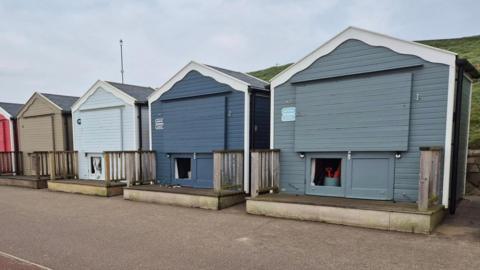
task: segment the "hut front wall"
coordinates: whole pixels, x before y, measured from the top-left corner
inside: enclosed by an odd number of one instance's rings
[[[309,67],[293,76],[290,80],[274,89],[274,148],[281,149],[280,184],[281,192],[300,194],[308,193],[310,183],[309,156],[332,157],[346,161],[352,169],[356,168],[368,176],[369,170],[375,169],[374,163],[350,162],[357,157],[361,158],[376,154],[378,164],[385,163],[385,175],[391,173],[393,179],[389,180],[386,176],[384,181],[392,181],[393,200],[416,202],[418,190],[419,158],[419,146],[444,146],[445,140],[448,81],[448,66],[428,62],[415,56],[399,54],[387,48],[371,46],[358,40],[347,40],[330,53],[318,59]],[[389,144],[389,139],[381,139],[383,147],[377,147],[374,139],[377,134],[368,132],[377,128],[367,129],[360,132],[350,132],[346,137],[338,127],[342,124],[348,129],[359,124],[354,119],[372,110],[376,112],[368,119],[360,119],[369,123],[369,127],[388,124],[384,117],[398,117],[398,122],[408,116],[408,131],[403,130],[398,133],[409,138],[402,137],[398,139],[401,158],[395,159],[395,147]],[[389,85],[378,81],[379,76],[393,76],[407,73],[411,73],[411,86],[405,90],[411,92],[409,96],[408,113],[400,116],[391,112],[396,110],[384,105],[368,101],[395,99],[397,95],[389,90]],[[299,104],[298,95],[301,90],[312,91],[307,98],[300,93],[304,101],[323,106],[322,110],[331,108],[330,113],[326,112],[323,116],[332,115],[332,122],[327,122],[320,126],[314,122],[302,127],[310,130],[298,130],[298,120],[310,112],[302,111],[306,103]],[[354,91],[368,91],[380,85],[385,89],[383,96],[365,98]],[[327,101],[324,94],[315,96],[315,91],[331,91]],[[328,135],[332,138],[331,143],[322,140],[319,134]],[[339,110],[347,114],[350,107],[350,114],[343,118],[336,114]],[[296,108],[296,119],[291,119],[291,108]],[[351,156],[347,155],[349,147],[355,148]],[[352,96],[357,96],[361,100],[352,100]],[[387,135],[395,136],[395,133],[386,132]],[[296,136],[302,136],[301,143]],[[354,143],[346,146],[346,141]],[[358,80],[365,82],[350,83]],[[282,108],[284,112],[282,121]]]
[[[97,179],[101,180],[105,179],[104,170],[104,162],[102,154],[105,151],[130,151],[137,150],[135,143],[137,139],[135,132],[135,123],[134,118],[136,114],[134,106],[126,103],[122,100],[102,88],[98,88],[77,110],[73,112],[74,136],[74,140],[75,150],[78,151],[79,163],[79,177],[82,179]],[[101,164],[94,164],[99,160]]]
[[[19,151],[23,151],[24,170],[26,175],[35,175],[35,170],[31,154],[36,151],[51,151],[56,150],[61,151],[65,150],[65,139],[64,135],[65,131],[64,122],[64,117],[70,117],[68,116],[63,116],[60,110],[53,105],[49,101],[37,96],[28,104],[26,110],[18,117]]]
[[[160,183],[167,184],[181,184],[196,187],[211,187],[213,178],[213,156],[212,151],[227,149],[243,149],[244,137],[244,93],[236,90],[196,71],[191,71],[180,81],[175,84],[172,88],[151,104],[152,149],[157,153],[157,178]],[[190,179],[176,181],[179,176],[175,163],[176,158],[186,158],[190,165]]]

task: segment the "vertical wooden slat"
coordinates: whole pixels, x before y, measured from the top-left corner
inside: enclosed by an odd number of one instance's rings
[[[221,190],[221,184],[223,156],[221,152],[214,152],[213,156],[214,160],[214,180],[213,185],[215,193],[216,192],[220,192]]]
[[[52,167],[49,169],[50,173],[50,179],[52,180],[56,180],[56,173],[55,154],[57,153],[53,152],[49,152],[49,160],[50,158],[49,165]]]
[[[106,186],[110,186],[110,157],[109,153],[105,153],[104,155],[105,169],[105,178]]]

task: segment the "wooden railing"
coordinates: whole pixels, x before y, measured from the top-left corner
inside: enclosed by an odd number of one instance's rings
[[[23,153],[21,152],[8,151],[6,152],[0,152],[0,175],[22,175],[23,173]]]
[[[251,153],[251,197],[255,197],[263,193],[274,192],[278,192],[279,186],[279,162],[280,150],[252,150]]]
[[[428,208],[434,205],[439,203],[439,187],[441,183],[441,173],[442,153],[442,149],[438,148],[424,147],[420,147],[420,162],[419,185],[418,199],[417,203],[418,205],[418,209],[422,211],[428,210]]]
[[[50,179],[55,181],[57,178],[66,179],[78,179],[78,153],[75,151],[49,151]]]
[[[35,172],[36,178],[39,179],[42,177],[46,177],[50,175],[49,156],[49,152],[47,151],[37,151],[29,154],[31,158],[32,164],[32,166]]]
[[[127,181],[128,186],[134,185],[153,184],[156,180],[156,157],[154,151],[104,151],[105,173],[105,177],[106,185],[109,186],[111,182]]]
[[[37,151],[30,154],[32,159],[33,167],[35,171],[37,179],[44,177],[48,177],[52,180],[61,179],[78,179],[78,153],[75,151]]]
[[[243,150],[235,151],[214,151],[214,189],[216,192],[220,192],[224,190],[236,190],[241,191],[243,190],[244,172],[244,155]]]

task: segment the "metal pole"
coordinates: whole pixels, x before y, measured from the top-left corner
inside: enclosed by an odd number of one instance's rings
[[[124,84],[124,74],[123,59],[123,41],[124,40],[120,39],[120,50],[121,56],[120,54],[121,58],[121,72],[122,84]]]

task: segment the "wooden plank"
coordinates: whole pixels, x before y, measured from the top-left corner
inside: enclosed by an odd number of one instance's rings
[[[223,153],[216,152],[215,151],[213,155],[214,161],[214,179],[213,183],[214,191],[216,192],[220,192],[221,190],[221,185],[222,169],[223,157]]]
[[[50,161],[49,164],[51,168],[49,169],[50,171],[50,179],[52,180],[56,180],[56,172],[55,156],[55,152],[51,152],[49,153],[49,157]]]
[[[110,187],[110,154],[108,153],[104,153],[105,171],[105,178],[107,188],[109,185]]]
[[[280,152],[276,151],[274,152],[273,153],[275,158],[274,161],[272,170],[274,175],[273,185],[276,190],[274,191],[278,191],[280,186],[279,187],[280,177]]]
[[[433,150],[432,153],[432,166],[431,177],[431,181],[429,185],[430,201],[432,203],[437,203],[439,199],[438,188],[441,176],[441,172],[442,152],[439,150]]]
[[[420,211],[424,211],[428,210],[429,205],[429,184],[431,175],[432,163],[432,151],[421,151],[420,156],[420,167],[419,180],[418,203],[418,208]]]
[[[255,198],[259,195],[258,193],[260,181],[260,163],[259,165],[260,159],[260,153],[258,152],[252,152],[251,155],[251,186],[252,184],[251,191],[251,197]]]
[[[151,152],[151,170],[152,176],[151,178],[155,184],[156,180],[156,154],[153,152]]]

